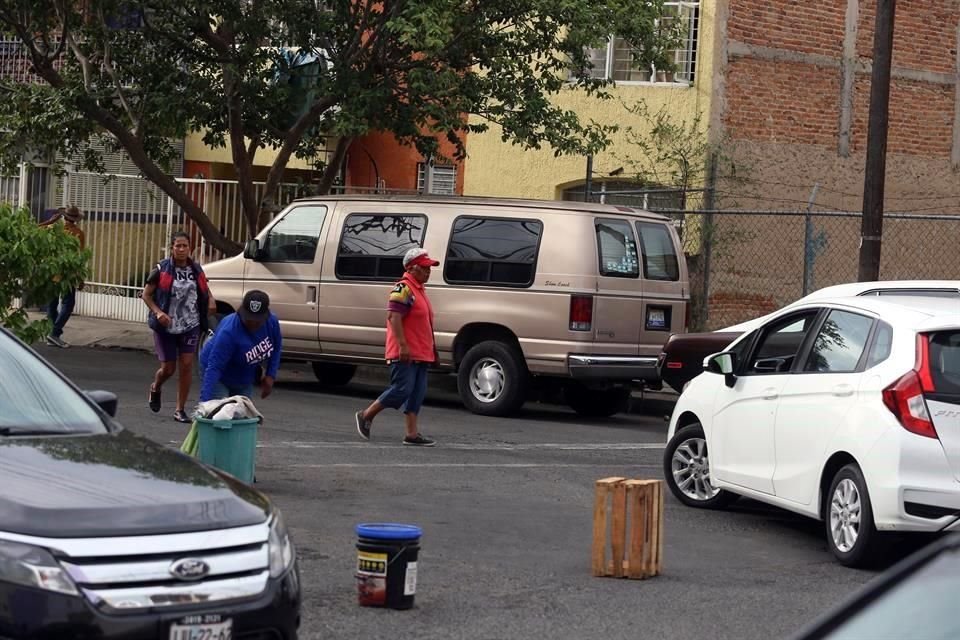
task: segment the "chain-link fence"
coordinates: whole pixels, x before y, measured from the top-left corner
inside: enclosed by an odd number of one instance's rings
[[[861,224],[860,212],[836,211],[715,210],[706,208],[711,200],[708,189],[630,188],[630,182],[607,182],[593,185],[588,196],[582,186],[568,190],[565,199],[634,206],[673,217],[683,242],[691,284],[691,331],[720,329],[774,311],[822,287],[857,281]],[[889,213],[884,216],[880,272],[881,280],[918,279],[960,280],[960,215]]]
[[[856,281],[859,255],[861,215],[849,212],[699,211],[669,214],[678,219],[691,279],[692,331],[717,329],[768,313],[822,287]],[[880,278],[884,280],[911,279],[960,279],[960,217],[945,215],[887,214],[884,218]]]

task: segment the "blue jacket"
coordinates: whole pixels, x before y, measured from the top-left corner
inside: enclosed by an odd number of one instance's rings
[[[235,313],[229,315],[221,321],[214,334],[206,343],[200,355],[203,371],[200,401],[206,401],[214,398],[214,389],[219,382],[229,386],[244,386],[254,383],[257,368],[262,362],[266,363],[266,376],[276,378],[281,356],[282,340],[279,322],[276,316],[271,312],[265,324],[256,333],[250,333],[244,325],[239,315]]]

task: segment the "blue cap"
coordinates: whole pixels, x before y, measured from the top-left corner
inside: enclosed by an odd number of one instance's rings
[[[362,523],[355,526],[356,534],[361,537],[374,539],[387,540],[412,540],[419,539],[422,534],[422,530],[418,527],[413,525],[392,523]]]

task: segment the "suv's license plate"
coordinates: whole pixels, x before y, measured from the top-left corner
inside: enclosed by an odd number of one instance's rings
[[[228,619],[218,622],[203,622],[182,624],[175,623],[170,627],[169,640],[231,640],[232,636],[232,619]]]

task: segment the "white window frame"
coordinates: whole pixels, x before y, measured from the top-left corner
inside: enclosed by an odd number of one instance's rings
[[[456,195],[456,191],[457,169],[456,165],[435,165],[432,163],[426,163],[420,162],[417,166],[417,191],[421,193],[426,193],[426,176],[425,169],[429,166],[430,176],[430,194],[443,195]]]
[[[667,0],[664,4],[664,8],[675,8],[679,16],[684,16],[688,23],[688,29],[685,46],[677,49],[674,54],[677,70],[672,80],[656,82],[657,78],[657,69],[651,69],[650,81],[634,80],[620,80],[613,77],[616,58],[616,35],[610,36],[605,47],[605,56],[603,74],[593,76],[606,80],[612,80],[618,84],[631,85],[656,83],[661,84],[674,84],[680,86],[687,86],[694,81],[695,77],[694,63],[698,49],[700,25],[700,0]]]

